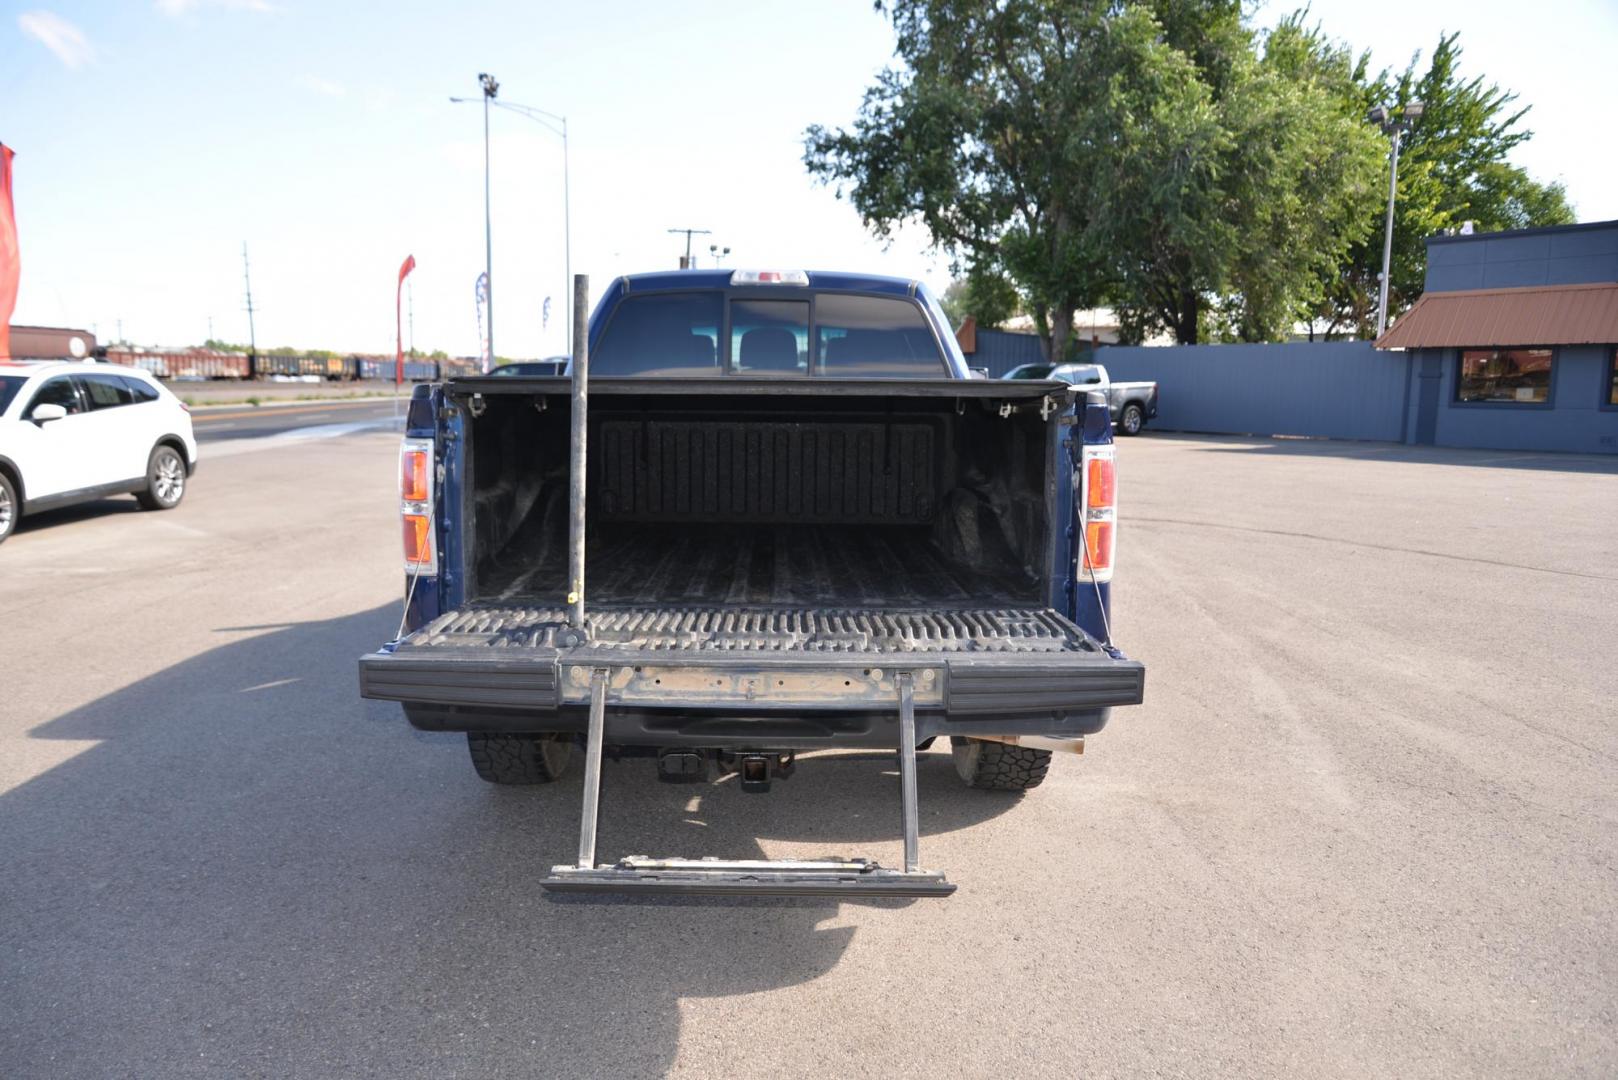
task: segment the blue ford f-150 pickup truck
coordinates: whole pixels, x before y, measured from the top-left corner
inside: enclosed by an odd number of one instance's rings
[[[918,865],[915,752],[948,737],[960,777],[975,788],[1028,789],[1042,780],[1053,750],[1076,749],[1107,723],[1110,709],[1142,701],[1145,668],[1112,645],[1107,619],[1117,520],[1112,428],[1105,401],[1061,382],[984,380],[970,375],[937,303],[919,282],[849,273],[705,270],[618,277],[583,326],[568,375],[469,377],[415,389],[400,458],[407,603],[399,637],[359,661],[362,695],[398,702],[420,730],[466,732],[476,772],[493,783],[546,783],[582,756],[584,785],[579,861],[547,876],[547,889],[941,895],[955,886]],[[602,753],[654,756],[662,780],[703,780],[713,767],[738,773],[743,790],[764,791],[806,750],[853,747],[898,749],[905,865],[888,869],[861,858],[780,862],[636,857],[597,862],[595,844]]]

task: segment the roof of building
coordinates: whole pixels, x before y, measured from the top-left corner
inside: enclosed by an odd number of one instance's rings
[[[1586,284],[1428,292],[1375,343],[1379,349],[1597,344],[1618,344],[1618,282]]]

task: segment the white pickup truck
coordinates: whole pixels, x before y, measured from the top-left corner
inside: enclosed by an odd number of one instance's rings
[[[1156,418],[1158,406],[1158,385],[1154,382],[1112,382],[1104,365],[1073,363],[1057,365],[1037,363],[1021,365],[1004,375],[1004,379],[1060,380],[1089,391],[1099,391],[1106,395],[1110,414],[1118,430],[1130,437],[1139,434],[1148,419]]]

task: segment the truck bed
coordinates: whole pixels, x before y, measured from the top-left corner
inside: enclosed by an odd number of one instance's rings
[[[605,523],[592,543],[585,590],[593,603],[630,603],[652,595],[672,605],[702,603],[876,607],[981,604],[1027,593],[1033,582],[1008,558],[976,564],[942,552],[923,528],[899,526],[708,525],[673,528],[656,523]],[[482,591],[500,601],[559,601],[557,586],[566,581],[566,553],[560,545],[532,543],[520,536],[510,548],[518,555],[507,561],[491,560],[483,572]]]

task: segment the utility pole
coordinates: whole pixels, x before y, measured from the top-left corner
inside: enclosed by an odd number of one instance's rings
[[[692,235],[710,235],[712,230],[689,228],[673,228],[666,230],[672,234],[685,234],[686,244],[685,254],[681,261],[680,269],[688,269],[693,268],[691,249]]]
[[[407,291],[408,313],[409,353],[413,359],[415,355],[413,333],[413,285],[408,279],[406,285]]]
[[[213,318],[211,314],[208,317],[208,333],[207,340],[211,342],[214,338]]]
[[[250,343],[249,357],[256,361],[256,332],[254,322],[254,308],[251,291],[250,278],[250,268],[247,245],[244,240],[243,249],[244,271],[244,280],[246,300],[246,309],[249,319]]]

